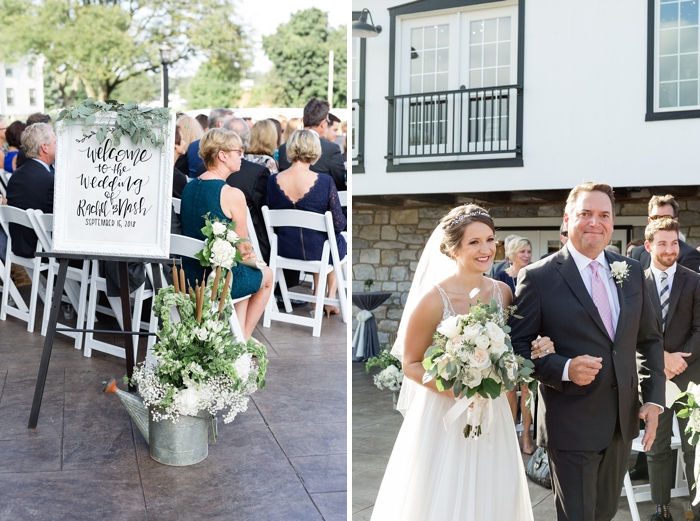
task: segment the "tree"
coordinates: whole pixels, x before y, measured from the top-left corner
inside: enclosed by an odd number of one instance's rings
[[[213,62],[205,62],[199,68],[196,74],[189,82],[186,95],[188,108],[193,109],[223,107],[231,107],[235,106],[242,93],[239,83],[241,78],[232,79],[230,74],[218,67]]]
[[[250,48],[244,31],[233,22],[234,0],[132,0],[125,2],[114,0],[0,0],[0,17],[3,21],[3,44],[0,48],[0,60],[15,61],[26,55],[43,54],[46,60],[46,69],[53,77],[58,98],[67,106],[73,103],[82,85],[87,95],[102,101],[110,98],[119,85],[148,71],[160,71],[159,47],[164,42],[174,49],[175,56],[171,63],[184,60],[199,52],[217,68],[237,80],[249,63]]]
[[[333,106],[347,107],[347,72],[346,29],[344,25],[336,29],[328,27],[328,14],[316,8],[311,8],[293,14],[289,22],[279,26],[276,33],[263,38],[263,48],[274,65],[271,88],[275,95],[275,102],[281,106],[303,106],[313,97],[324,99],[328,98],[328,69],[329,51],[334,50]]]

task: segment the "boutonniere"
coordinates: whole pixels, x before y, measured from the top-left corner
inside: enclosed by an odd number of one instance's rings
[[[630,268],[626,261],[617,261],[610,264],[611,271],[611,276],[620,287],[622,287],[623,282],[628,280],[629,270]]]

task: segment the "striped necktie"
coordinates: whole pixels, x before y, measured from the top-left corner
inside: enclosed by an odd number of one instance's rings
[[[666,327],[666,323],[669,305],[669,301],[670,293],[668,282],[668,274],[665,272],[661,272],[660,277],[660,291],[659,295],[661,306],[662,312],[662,316],[663,330],[665,331]]]

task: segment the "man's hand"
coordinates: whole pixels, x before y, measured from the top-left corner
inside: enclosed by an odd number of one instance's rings
[[[667,369],[664,369],[664,371],[666,378],[667,381],[672,379],[676,375]]]
[[[602,358],[598,357],[593,357],[589,355],[582,355],[570,360],[568,371],[569,379],[577,385],[582,386],[591,384],[602,367]]]
[[[659,406],[652,404],[646,403],[639,409],[639,418],[645,420],[645,431],[642,442],[645,452],[650,450],[656,435],[656,431],[658,424],[658,417],[661,411]]]
[[[664,351],[664,364],[666,372],[669,373],[669,372],[674,376],[680,374],[685,371],[688,365],[684,358],[691,356],[691,353],[677,352],[671,353]]]

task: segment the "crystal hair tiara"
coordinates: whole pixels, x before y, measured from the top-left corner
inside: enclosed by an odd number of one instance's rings
[[[457,217],[451,222],[450,227],[452,227],[460,223],[462,220],[476,216],[481,216],[491,218],[489,214],[482,210],[478,209],[472,211],[467,214],[463,214]]]

